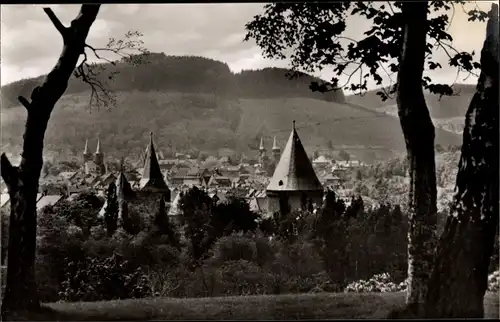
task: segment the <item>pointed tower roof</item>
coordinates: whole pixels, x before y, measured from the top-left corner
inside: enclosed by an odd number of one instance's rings
[[[88,143],[88,139],[86,139],[84,151],[83,153],[85,154],[89,154]]]
[[[119,200],[126,200],[132,197],[133,195],[133,191],[131,187],[131,185],[127,179],[124,173],[124,158],[122,158],[120,164],[120,171],[115,183],[117,191],[117,196]]]
[[[261,150],[265,150],[265,148],[263,142],[263,138],[261,137],[259,149],[259,150],[263,151]]]
[[[146,154],[142,177],[139,184],[141,190],[152,190],[156,191],[169,190],[163,178],[154,147],[153,138],[153,134],[151,131],[150,136],[150,144]]]
[[[276,139],[276,135],[275,137],[274,135],[273,144],[272,150],[275,151],[280,150],[280,149],[277,145]]]
[[[322,191],[323,187],[318,179],[305,150],[295,129],[295,120],[293,124],[293,129],[272,177],[266,191]]]
[[[98,135],[97,140],[97,145],[95,154],[101,154],[102,152],[101,153],[100,140],[100,135]]]

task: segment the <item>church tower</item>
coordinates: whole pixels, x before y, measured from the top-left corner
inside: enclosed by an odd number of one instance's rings
[[[83,158],[83,162],[86,163],[92,160],[92,155],[89,151],[88,144],[88,139],[86,139],[85,148],[84,147]]]
[[[150,143],[148,147],[143,170],[142,177],[139,183],[140,187],[139,188],[141,192],[154,193],[158,193],[163,195],[166,200],[170,201],[170,191],[164,180],[157,158],[154,146],[153,139],[153,134],[151,131],[150,136]]]
[[[260,162],[261,166],[264,166],[266,155],[266,150],[263,143],[263,138],[261,137],[259,149],[259,164]]]
[[[102,152],[101,151],[100,142],[100,138],[98,135],[96,151],[94,155],[94,163],[96,164],[97,168],[97,174],[100,175],[104,175],[106,171],[105,169],[104,160],[104,156]]]
[[[282,214],[300,209],[306,209],[313,212],[314,204],[321,205],[323,197],[323,187],[318,178],[303,146],[296,130],[294,120],[292,130],[276,168],[267,188],[266,193],[268,200],[268,215],[272,216],[277,212]]]
[[[273,160],[276,165],[279,161],[281,154],[281,152],[280,147],[277,146],[276,137],[274,137],[272,150]]]

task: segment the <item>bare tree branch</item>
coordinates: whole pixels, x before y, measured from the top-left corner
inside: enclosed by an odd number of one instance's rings
[[[11,187],[14,185],[15,179],[16,167],[12,166],[11,162],[8,159],[5,153],[2,153],[1,157],[0,155],[0,163],[1,175],[5,182],[10,192]]]
[[[102,48],[95,48],[87,44],[84,46],[92,50],[96,58],[104,60],[112,64],[112,65],[116,65],[116,62],[110,60],[106,58],[101,57],[97,52],[100,51],[109,51],[119,55],[123,57],[127,56],[119,52],[120,49]]]
[[[27,99],[22,96],[19,96],[18,99],[21,104],[25,107],[28,112],[29,112],[31,108],[31,104]]]
[[[55,27],[59,32],[63,38],[63,39],[65,42],[67,37],[68,31],[69,29],[63,25],[59,19],[52,10],[53,9],[46,7],[48,8],[43,8],[44,11],[47,15]]]

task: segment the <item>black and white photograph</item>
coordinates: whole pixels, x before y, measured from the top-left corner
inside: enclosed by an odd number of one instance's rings
[[[499,239],[500,174],[499,127],[499,1],[409,1],[338,1],[97,3],[77,4],[10,3],[0,5],[0,243],[1,247],[0,292],[2,321],[279,320],[408,319],[499,319]]]

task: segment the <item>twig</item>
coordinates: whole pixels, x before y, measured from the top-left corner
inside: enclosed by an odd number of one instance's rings
[[[87,44],[86,43],[85,47],[91,49],[93,52],[96,58],[104,60],[114,65],[116,64],[115,62],[108,59],[100,56],[97,52],[98,51],[110,51],[123,57],[127,56],[123,54],[116,50],[109,48],[95,48]]]

